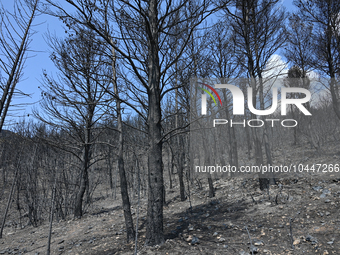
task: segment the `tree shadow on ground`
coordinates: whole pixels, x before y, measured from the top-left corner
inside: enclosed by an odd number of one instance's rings
[[[237,201],[236,203],[228,202],[222,202],[219,200],[211,200],[209,202],[189,208],[178,213],[173,214],[173,217],[169,218],[165,217],[165,222],[168,222],[165,225],[166,239],[172,239],[176,238],[184,233],[190,234],[190,231],[194,230],[199,231],[202,235],[207,232],[218,231],[224,231],[233,226],[225,223],[228,222],[234,222],[238,219],[242,217],[246,214],[245,209],[249,208],[248,204],[244,201]]]

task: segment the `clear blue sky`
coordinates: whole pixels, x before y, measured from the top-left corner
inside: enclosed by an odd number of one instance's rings
[[[49,31],[53,34],[64,36],[65,32],[60,21],[56,18],[46,15],[40,15],[34,21],[36,34],[33,35],[31,44],[30,45],[30,51],[28,54],[29,58],[27,60],[25,65],[23,78],[16,87],[26,93],[31,94],[31,97],[19,98],[14,98],[11,104],[22,104],[26,103],[29,105],[22,106],[19,108],[11,108],[12,110],[10,113],[5,124],[14,123],[18,121],[20,117],[31,115],[27,118],[34,118],[31,114],[32,110],[32,107],[38,107],[37,103],[40,99],[40,92],[39,88],[42,74],[42,70],[46,69],[47,73],[53,74],[57,71],[49,57],[49,53],[50,49],[44,39],[44,35]],[[292,3],[293,0],[282,0],[282,3],[288,11],[293,11],[295,8]],[[13,9],[13,5],[11,0],[0,0],[2,5],[9,10]],[[5,129],[10,127],[4,126]]]

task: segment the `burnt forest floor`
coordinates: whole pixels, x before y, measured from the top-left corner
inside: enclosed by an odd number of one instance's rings
[[[189,197],[183,203],[179,197],[179,189],[176,184],[171,190],[167,189],[167,204],[164,208],[164,230],[167,238],[163,245],[154,247],[144,247],[145,238],[147,197],[141,197],[139,211],[138,254],[253,254],[291,254],[340,254],[340,173],[333,178],[306,177],[278,179],[278,185],[272,185],[268,194],[259,190],[258,179],[231,178],[215,180],[216,196],[209,199],[207,182],[202,178],[202,188],[192,184]],[[51,246],[53,254],[134,254],[134,243],[126,243],[123,212],[120,199],[113,199],[111,195],[106,195],[99,187],[93,198],[94,201],[82,219],[70,219],[53,223],[53,230]],[[0,254],[46,254],[48,234],[48,221],[37,227],[28,226],[20,229],[7,224],[4,230],[4,235],[0,242]],[[316,154],[312,149],[297,147],[285,154],[285,163],[340,163],[340,147],[335,142]],[[137,215],[137,200],[135,196],[132,200],[132,210],[135,224]],[[3,200],[1,210],[5,207]]]

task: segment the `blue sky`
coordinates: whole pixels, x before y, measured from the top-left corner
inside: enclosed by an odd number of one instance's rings
[[[23,70],[24,74],[22,79],[17,86],[17,88],[28,94],[31,94],[31,97],[17,98],[13,98],[12,104],[28,104],[18,107],[12,107],[6,122],[5,124],[12,124],[16,122],[21,118],[30,115],[28,118],[33,118],[31,114],[32,110],[32,107],[38,107],[38,102],[40,99],[40,91],[39,89],[42,73],[44,69],[50,74],[55,74],[56,70],[52,62],[49,58],[49,52],[50,50],[44,38],[44,37],[48,31],[53,34],[55,33],[61,37],[65,35],[65,30],[64,30],[61,22],[56,18],[44,14],[37,17],[34,21],[34,26],[33,28],[36,32],[31,39],[30,50]],[[292,3],[293,0],[282,0],[282,3],[288,11],[296,10]],[[2,5],[7,9],[11,11],[13,7],[12,1],[0,0]],[[5,126],[5,130],[9,128],[9,126]]]
[[[29,46],[29,50],[27,53],[28,58],[27,59],[23,71],[23,77],[17,85],[17,88],[27,94],[31,94],[31,97],[21,97],[13,98],[12,103],[13,107],[10,108],[10,112],[6,118],[6,125],[12,124],[18,121],[20,118],[28,115],[32,118],[31,114],[33,105],[37,103],[40,98],[40,92],[39,87],[43,68],[46,69],[48,73],[57,71],[56,70],[52,62],[49,58],[49,48],[44,38],[44,37],[49,30],[53,34],[59,34],[62,36],[65,32],[60,21],[57,18],[43,14],[36,17],[34,20],[32,29],[36,32],[31,38],[31,42]],[[13,1],[1,0],[1,5],[12,13],[13,10]],[[9,128],[9,126],[5,126],[4,129]]]

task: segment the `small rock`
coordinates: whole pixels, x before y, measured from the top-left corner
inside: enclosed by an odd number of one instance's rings
[[[330,203],[332,201],[328,199],[324,201],[326,202],[324,203]]]
[[[192,239],[191,244],[193,245],[201,243],[200,242],[198,238],[194,236]]]
[[[251,245],[250,248],[250,253],[258,253],[258,248],[253,245]]]
[[[320,186],[314,186],[312,189],[315,191],[319,191],[323,188]]]
[[[210,205],[214,205],[219,204],[219,201],[213,200],[215,201],[210,201]]]
[[[228,248],[228,245],[225,245],[222,247],[227,248]]]
[[[193,231],[194,230],[193,226],[189,226],[188,229],[189,231]]]
[[[327,211],[326,213],[325,211],[326,216],[329,216],[330,214],[331,213]]]
[[[327,242],[327,244],[332,245],[334,243],[334,239],[330,240],[332,241]]]
[[[254,245],[257,246],[264,245],[264,242],[261,240],[254,240]]]
[[[325,189],[321,192],[324,194],[330,194],[330,190],[326,189]]]
[[[219,237],[219,242],[224,242],[226,239],[222,237],[220,239]]]
[[[193,238],[192,235],[190,235],[184,240],[187,242],[191,242]]]
[[[213,236],[217,236],[219,234],[216,232],[214,232]]]
[[[297,240],[294,240],[293,245],[297,245],[300,244],[300,240],[299,239],[295,239]]]
[[[314,237],[310,235],[307,235],[306,237],[306,241],[311,242],[312,245],[314,245],[318,243],[317,238]]]

